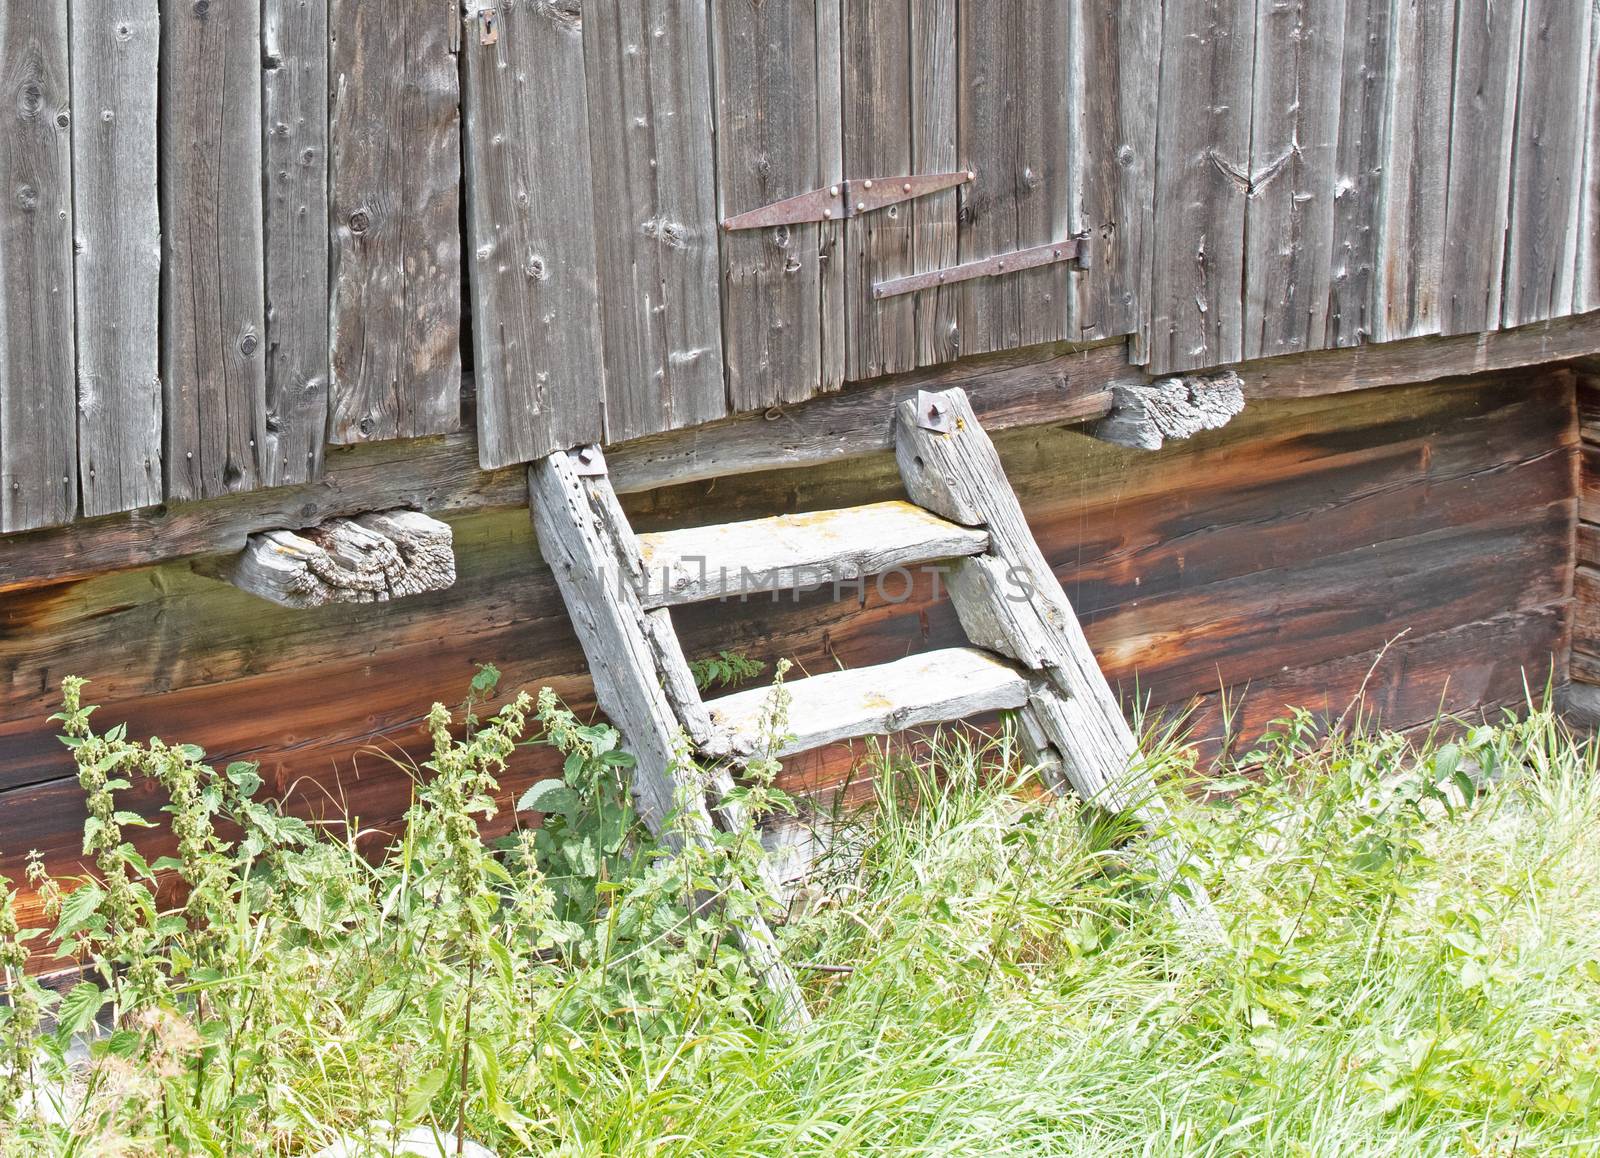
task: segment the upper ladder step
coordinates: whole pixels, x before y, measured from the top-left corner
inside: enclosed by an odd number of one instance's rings
[[[989,548],[987,532],[957,525],[908,502],[888,501],[857,507],[638,535],[645,574],[641,601],[646,608],[701,602],[730,596],[818,586],[838,580],[850,580],[928,561],[978,554]]]
[[[919,654],[879,666],[833,672],[785,683],[789,715],[773,755],[784,756],[851,738],[892,733],[923,724],[955,720],[995,710],[1020,708],[1029,700],[1030,681],[1004,661],[975,648],[954,648]],[[773,689],[761,687],[707,701],[713,722],[758,747],[762,742],[762,715],[772,701]]]

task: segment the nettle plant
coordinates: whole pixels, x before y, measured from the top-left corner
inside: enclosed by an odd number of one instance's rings
[[[728,913],[705,897],[757,878],[758,845],[750,834],[727,834],[689,854],[669,855],[639,826],[626,790],[633,762],[610,727],[581,722],[550,693],[518,694],[489,715],[500,673],[482,667],[457,713],[435,704],[426,721],[432,755],[414,769],[414,800],[396,834],[365,831],[349,820],[309,824],[263,799],[258,766],[240,762],[216,770],[194,746],[130,741],[121,725],[96,733],[80,679],[65,680],[59,722],[86,797],[83,849],[95,871],[79,881],[55,881],[34,859],[29,884],[52,928],[19,928],[13,884],[0,878],[0,1156],[71,1153],[113,1138],[129,1152],[222,1154],[288,1152],[351,1137],[380,1149],[417,1124],[534,1148],[539,1110],[580,1093],[586,1052],[603,1044],[686,1032],[710,1014],[755,1026],[762,1015],[761,994],[726,934]],[[545,814],[542,827],[513,823],[509,835],[487,841],[482,827],[498,813],[499,781],[523,747],[551,746],[563,755],[562,776],[533,785],[516,807]],[[77,967],[82,977],[63,997],[39,987],[26,968],[41,957]],[[174,853],[147,863],[129,833],[163,825]],[[160,798],[159,821],[134,803]]]

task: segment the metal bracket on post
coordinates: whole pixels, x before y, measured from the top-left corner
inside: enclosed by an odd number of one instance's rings
[[[601,478],[607,475],[607,467],[602,453],[598,446],[590,445],[578,449],[573,452],[574,473],[580,477]]]
[[[949,433],[952,427],[950,410],[940,393],[919,389],[917,400],[917,421],[920,428],[939,433]]]

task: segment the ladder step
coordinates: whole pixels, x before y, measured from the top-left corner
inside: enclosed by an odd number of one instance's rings
[[[851,738],[894,733],[918,725],[955,720],[995,710],[1020,708],[1029,700],[1030,681],[1003,660],[976,648],[955,648],[924,653],[882,665],[828,673],[784,684],[789,697],[787,725],[774,755],[785,756]],[[707,701],[713,722],[760,749],[762,717],[772,699],[772,688],[761,687]]]
[[[638,535],[645,576],[641,603],[648,609],[772,591],[803,589],[880,574],[893,569],[941,559],[978,554],[989,548],[987,532],[958,525],[904,501],[890,501],[850,508]]]

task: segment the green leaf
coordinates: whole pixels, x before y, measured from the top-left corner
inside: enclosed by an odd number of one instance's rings
[[[62,1002],[57,1014],[58,1022],[57,1034],[59,1039],[65,1041],[89,1028],[104,1003],[104,995],[98,986],[91,982],[81,982],[72,988]]]
[[[65,939],[91,921],[105,895],[99,885],[85,884],[66,896],[62,902],[57,927],[54,935],[57,940]]]
[[[154,823],[145,819],[140,813],[130,811],[120,810],[114,813],[114,819],[117,824],[122,826],[143,827],[147,828],[156,827]]]
[[[227,778],[245,797],[253,796],[260,788],[263,782],[256,765],[248,762],[235,762],[228,765],[225,771]]]
[[[444,1087],[450,1075],[445,1068],[437,1068],[426,1074],[410,1092],[407,1098],[404,1113],[404,1121],[409,1122],[417,1120],[430,1105],[433,1099]]]
[[[537,782],[528,789],[517,802],[516,810],[567,814],[575,810],[579,803],[577,795],[560,779],[552,778]]]

